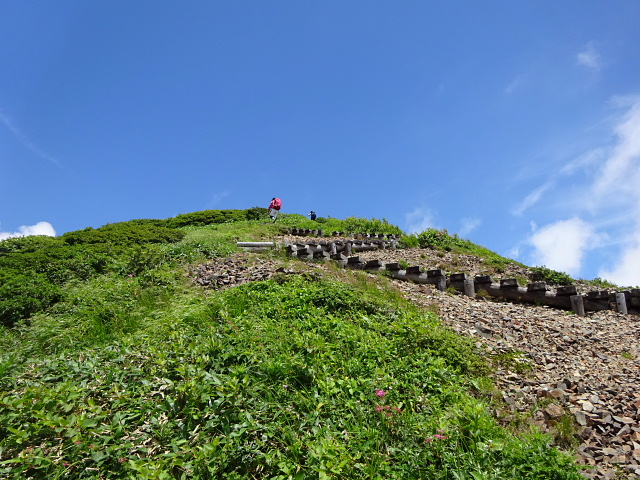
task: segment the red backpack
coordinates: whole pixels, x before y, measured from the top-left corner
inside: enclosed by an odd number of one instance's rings
[[[282,206],[282,202],[281,199],[277,198],[275,198],[272,202],[273,208],[277,209],[275,210],[280,210]]]

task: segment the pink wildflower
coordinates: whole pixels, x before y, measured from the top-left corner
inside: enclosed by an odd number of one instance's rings
[[[386,394],[386,392],[385,391],[381,389],[377,389],[376,391],[375,389],[375,395],[381,398],[383,398]]]
[[[381,405],[377,405],[376,407],[376,411],[378,412],[382,412],[383,410],[383,406]]]
[[[438,440],[445,440],[449,437],[440,434],[436,434],[435,436],[434,434],[434,438]]]

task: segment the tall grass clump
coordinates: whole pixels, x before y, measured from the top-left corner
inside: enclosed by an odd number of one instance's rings
[[[443,326],[435,316],[392,296],[382,296],[377,287],[293,274],[207,294],[185,285],[165,272],[157,282],[143,285],[137,276],[96,283],[92,300],[78,287],[58,310],[38,319],[38,332],[50,321],[51,332],[73,329],[72,323],[83,318],[87,329],[103,324],[106,331],[78,344],[51,335],[40,341],[61,347],[40,348],[37,356],[24,344],[38,340],[36,336],[12,339],[0,360],[0,477],[9,479],[98,478],[209,479],[390,479],[581,479],[571,458],[550,446],[550,438],[534,433],[515,437],[498,426],[485,402],[469,393],[487,371],[473,344]],[[18,366],[14,359],[26,352],[30,356]],[[157,297],[141,297],[142,291],[154,291]],[[82,339],[82,328],[70,336]]]

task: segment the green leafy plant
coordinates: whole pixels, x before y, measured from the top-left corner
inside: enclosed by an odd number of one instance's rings
[[[421,248],[426,248],[439,249],[447,251],[452,251],[458,240],[458,236],[450,236],[446,230],[439,230],[432,228],[428,228],[428,229],[418,234],[417,237],[418,242]]]
[[[491,356],[491,363],[495,366],[502,368],[507,369],[519,374],[524,374],[531,371],[533,368],[523,352],[519,351],[512,351],[510,352],[498,353]]]
[[[401,248],[416,248],[420,246],[420,243],[417,236],[415,234],[412,234],[408,235],[403,235],[401,239],[400,244]]]

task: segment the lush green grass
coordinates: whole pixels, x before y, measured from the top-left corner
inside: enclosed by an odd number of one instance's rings
[[[471,343],[443,327],[433,312],[426,312],[404,301],[383,277],[372,278],[362,273],[329,269],[323,279],[313,275],[287,275],[218,292],[205,292],[185,281],[186,265],[235,251],[235,241],[267,239],[281,228],[260,219],[182,228],[186,235],[181,242],[129,247],[108,258],[103,271],[61,282],[59,301],[0,333],[0,479],[102,478],[183,479],[247,478],[300,479],[581,479],[571,458],[550,446],[550,438],[528,430],[517,437],[498,426],[480,386],[487,384],[487,368]],[[283,218],[283,223],[301,220],[293,216]]]

